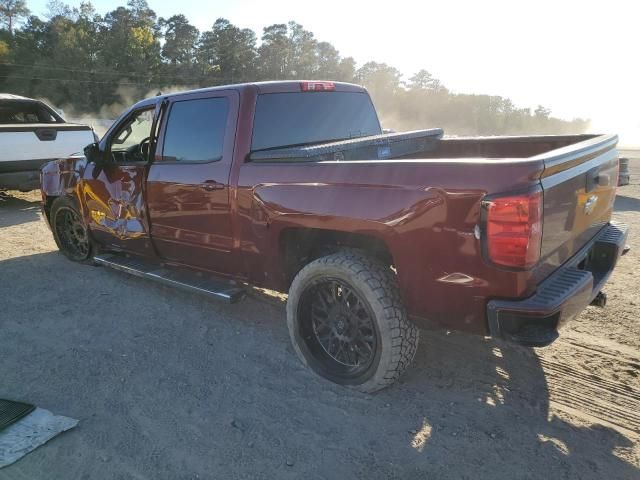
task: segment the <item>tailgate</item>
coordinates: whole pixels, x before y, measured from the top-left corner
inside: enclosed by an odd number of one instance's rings
[[[95,141],[91,127],[84,125],[62,123],[58,124],[1,125],[0,126],[0,140],[3,147],[0,151],[0,166],[12,171],[17,168],[24,169],[25,163],[60,158],[66,157],[74,153],[81,152],[85,146]]]
[[[541,251],[541,261],[547,265],[559,266],[576,253],[606,225],[611,218],[617,183],[618,157],[616,148],[617,135],[603,135],[534,157],[544,161],[545,168],[541,180],[544,197],[543,232]]]

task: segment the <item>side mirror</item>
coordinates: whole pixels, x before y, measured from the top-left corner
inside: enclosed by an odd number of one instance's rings
[[[93,142],[95,143],[90,144],[84,148],[84,154],[88,162],[91,162],[97,165],[102,165],[104,162],[103,153],[100,149],[98,142]]]

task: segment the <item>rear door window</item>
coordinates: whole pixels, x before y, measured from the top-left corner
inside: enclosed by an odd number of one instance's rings
[[[257,100],[252,142],[252,151],[339,140],[374,135],[382,133],[377,114],[368,94],[363,92],[301,92],[297,93],[276,93],[259,95]]]
[[[218,98],[205,98],[190,100],[178,101],[172,104],[168,116],[163,145],[162,161],[177,162],[211,162],[222,159],[225,130],[229,108],[228,98]]]

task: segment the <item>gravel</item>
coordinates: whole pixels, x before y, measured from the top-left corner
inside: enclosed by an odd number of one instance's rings
[[[289,343],[282,298],[258,293],[233,307],[106,269],[72,264],[57,252],[49,230],[40,217],[37,194],[12,193],[0,201],[0,353],[2,360],[0,397],[26,401],[81,421],[78,427],[51,441],[15,464],[0,471],[0,479],[72,479],[353,478],[569,478],[573,479],[640,478],[640,273],[640,160],[631,160],[631,185],[620,188],[615,217],[632,225],[631,252],[622,259],[607,289],[610,301],[604,310],[591,307],[562,332],[561,339],[546,349],[526,349],[453,332],[423,331],[414,367],[395,386],[373,395],[358,394],[321,380],[299,364]]]

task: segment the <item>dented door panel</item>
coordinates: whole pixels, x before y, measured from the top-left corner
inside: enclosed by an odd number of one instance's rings
[[[144,253],[149,246],[149,227],[147,219],[143,192],[146,169],[146,165],[108,165],[103,168],[90,164],[86,170],[79,194],[82,198],[82,202],[86,207],[89,220],[89,227],[96,240],[122,250],[140,253]]]

